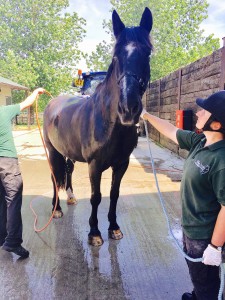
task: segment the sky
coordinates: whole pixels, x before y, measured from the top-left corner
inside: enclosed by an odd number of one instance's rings
[[[87,21],[86,30],[86,36],[83,41],[80,45],[80,50],[89,54],[95,50],[96,45],[104,40],[109,41],[110,39],[110,35],[106,33],[102,25],[104,19],[108,20],[111,19],[111,15],[110,10],[111,7],[110,0],[69,0],[70,4],[68,11],[75,11],[78,13],[79,17],[83,17]],[[220,39],[220,44],[222,48],[222,38],[225,37],[225,0],[208,0],[209,5],[208,12],[208,18],[202,23],[201,28],[205,30],[205,35],[208,35],[214,33],[214,36]],[[88,71],[84,60],[81,60],[77,69],[80,68],[84,71]]]

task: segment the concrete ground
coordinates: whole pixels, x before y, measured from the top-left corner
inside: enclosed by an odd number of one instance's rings
[[[40,233],[35,233],[33,227],[34,217],[29,207],[31,203],[38,216],[38,228],[42,227],[48,220],[51,214],[52,184],[50,178],[50,173],[38,130],[32,131],[14,132],[24,183],[24,192],[23,203],[24,245],[30,252],[30,257],[25,260],[18,259],[16,255],[0,250],[0,291],[1,299],[27,299],[106,300],[180,300],[183,293],[192,289],[185,260],[169,234],[165,217],[158,196],[155,181],[151,167],[147,142],[145,138],[139,138],[139,142],[132,155],[130,165],[122,181],[117,213],[119,224],[124,235],[123,239],[116,241],[108,239],[107,232],[108,225],[107,216],[109,204],[109,192],[111,181],[111,170],[104,172],[102,178],[102,201],[99,207],[98,220],[104,243],[101,247],[95,248],[88,245],[87,240],[89,229],[88,221],[91,209],[89,201],[90,195],[90,188],[87,168],[87,164],[76,163],[73,178],[74,192],[79,201],[76,206],[67,206],[65,192],[60,192],[61,203],[64,214],[62,219],[53,220],[46,230]],[[155,163],[160,188],[165,201],[174,234],[181,241],[179,192],[181,172],[184,161],[170,152],[151,143],[151,147]]]

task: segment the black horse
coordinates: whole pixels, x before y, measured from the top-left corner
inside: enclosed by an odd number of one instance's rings
[[[75,203],[71,181],[71,177],[74,167],[74,161],[87,162],[89,166],[89,174],[92,192],[90,201],[92,206],[92,210],[89,222],[90,226],[89,241],[91,245],[100,246],[103,242],[98,226],[97,212],[101,199],[100,184],[102,172],[110,167],[113,169],[110,196],[110,204],[108,216],[109,224],[109,237],[113,239],[121,239],[123,235],[116,221],[116,208],[121,180],[129,164],[129,157],[137,143],[137,131],[135,125],[139,121],[139,117],[142,110],[142,97],[147,87],[150,77],[150,67],[149,63],[152,46],[149,39],[149,34],[152,27],[152,15],[149,9],[145,8],[139,26],[126,28],[115,10],[113,11],[112,18],[113,29],[116,40],[112,62],[109,67],[105,80],[99,84],[91,97],[85,99],[78,96],[60,96],[52,100],[45,109],[44,116],[44,137],[49,153],[50,160],[58,188],[66,188],[71,203]],[[55,217],[62,217],[62,210],[58,201]],[[54,187],[53,207],[56,200]]]

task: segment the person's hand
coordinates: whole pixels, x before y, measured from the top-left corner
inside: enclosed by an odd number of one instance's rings
[[[42,88],[38,88],[34,90],[31,94],[32,95],[30,95],[23,101],[26,101],[26,105],[29,106],[33,104],[36,99],[38,95],[38,94],[42,94],[46,91]]]
[[[33,94],[37,96],[39,94],[43,94],[45,91],[46,90],[42,88],[38,88],[34,90],[31,95]]]
[[[205,250],[203,254],[203,260],[202,262],[206,265],[219,266],[221,264],[222,260],[222,255],[221,250],[214,248],[210,243]]]
[[[38,88],[34,90],[31,94],[32,95],[29,95],[25,101],[28,100],[31,102],[33,103],[31,103],[32,105],[35,100],[38,94],[43,94],[45,91],[46,90],[42,88]]]
[[[140,116],[143,120],[144,118],[144,114],[147,113],[146,109],[144,107],[143,109]]]

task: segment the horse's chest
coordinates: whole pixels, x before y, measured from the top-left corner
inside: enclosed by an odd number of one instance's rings
[[[108,165],[110,166],[120,161],[125,161],[128,159],[134,148],[137,144],[137,137],[135,133],[132,132],[128,134],[123,134],[113,135],[111,139],[102,147],[100,155],[101,159]]]

